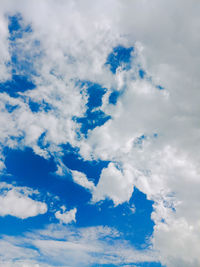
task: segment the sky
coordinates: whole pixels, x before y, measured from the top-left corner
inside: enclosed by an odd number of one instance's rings
[[[200,131],[199,121],[200,107],[200,55],[199,51],[200,3],[194,0],[100,0],[45,0],[41,1],[27,0],[0,0],[0,190],[0,267],[184,267],[200,267],[200,151],[199,147]]]

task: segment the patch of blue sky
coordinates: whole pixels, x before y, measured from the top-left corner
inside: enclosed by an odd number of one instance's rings
[[[48,160],[44,159],[44,158],[37,155],[30,148],[26,148],[23,150],[14,150],[9,148],[5,148],[4,150],[4,154],[6,157],[5,163],[7,168],[8,173],[10,173],[15,176],[20,178],[20,177],[24,178],[29,176],[31,178],[30,179],[38,176],[42,177],[47,175],[47,174],[55,171],[56,169],[56,164],[55,164],[53,159],[52,158]],[[39,180],[35,178],[35,181],[32,181],[33,185],[34,183],[36,188],[37,186],[37,181],[40,184],[45,184],[44,178],[39,182]],[[20,185],[24,186],[23,185],[23,180]],[[28,183],[28,179],[27,177],[27,181]]]
[[[150,214],[152,211],[152,203],[146,200],[145,195],[136,189],[129,203],[126,203],[114,208],[112,201],[107,200],[99,205],[90,205],[89,203],[91,196],[85,189],[73,183],[70,176],[64,179],[56,178],[53,173],[56,171],[56,165],[52,158],[47,160],[35,154],[31,149],[17,150],[6,149],[6,159],[5,163],[8,171],[13,177],[14,181],[20,186],[27,186],[34,189],[38,189],[41,193],[50,192],[51,194],[59,196],[66,205],[71,208],[75,206],[82,207],[82,211],[78,212],[78,222],[79,226],[85,226],[89,224],[96,225],[105,225],[116,226],[116,220],[117,218],[119,231],[120,230],[127,226],[127,235],[134,235],[140,244],[144,242],[144,237],[142,231],[146,232],[148,235],[151,234],[153,224],[150,219]],[[67,167],[73,170],[77,170],[85,173],[90,178],[97,183],[101,172],[103,168],[107,167],[109,162],[85,161],[78,156],[71,148],[64,156],[63,160]],[[133,204],[136,208],[136,213],[132,213],[130,208]],[[8,182],[10,178],[5,176],[4,180]],[[88,216],[81,216],[85,213]],[[141,221],[145,225],[141,226]],[[141,227],[141,232],[137,229]]]
[[[0,235],[8,235],[15,236],[20,235],[32,229],[40,229],[50,222],[49,221],[50,214],[48,211],[47,213],[33,217],[25,218],[27,219],[22,219],[12,216],[8,215],[3,217],[0,217]]]
[[[139,69],[139,77],[142,79],[144,79],[145,75],[146,77],[146,73],[143,69]]]
[[[53,158],[48,159],[48,160],[35,154],[30,148],[26,148],[24,151],[20,150],[13,150],[7,148],[5,152],[6,159],[5,163],[8,173],[12,175],[12,180],[15,181],[18,186],[26,186],[31,188],[36,189],[43,194],[49,193],[60,198],[62,204],[67,204],[68,208],[72,208],[78,205],[83,202],[87,202],[91,199],[91,194],[81,187],[73,182],[70,174],[66,174],[65,178],[60,178],[60,176],[56,176],[55,172],[57,169],[56,163],[55,163]],[[1,179],[9,183],[11,178],[10,176],[5,176]]]
[[[17,14],[13,16],[9,16],[9,22],[8,29],[11,36],[10,38],[12,37],[12,33],[13,35],[16,31],[17,33],[20,28],[21,28],[20,21],[22,18],[20,14]]]
[[[46,136],[46,132],[43,132],[38,139],[37,144],[41,149],[45,149],[49,147],[50,144],[46,142],[45,138]]]
[[[35,102],[30,99],[29,99],[28,103],[29,107],[33,113],[36,113],[40,111],[41,105],[39,103]]]
[[[101,85],[97,84],[87,81],[80,81],[76,83],[80,86],[82,92],[86,92],[87,96],[88,96],[88,100],[86,105],[87,109],[83,117],[75,117],[74,119],[76,122],[81,124],[80,130],[86,137],[89,130],[92,130],[98,126],[101,126],[112,117],[107,115],[100,109],[100,108],[102,104],[102,99],[107,90],[106,88],[101,87]]]
[[[89,180],[93,181],[95,185],[98,183],[102,169],[107,167],[109,163],[109,161],[95,161],[97,160],[89,161],[85,161],[79,154],[77,149],[71,147],[70,144],[68,144],[63,146],[64,155],[62,159],[63,162],[69,169],[74,170],[85,173]]]
[[[82,117],[76,118],[76,122],[81,124],[81,128],[80,129],[81,133],[83,133],[86,137],[89,130],[92,130],[98,126],[101,126],[110,119],[111,119],[111,116],[105,114],[103,111],[99,110],[93,111],[87,110],[85,114],[85,117]]]
[[[32,75],[34,72],[32,57],[30,53],[28,55],[27,51],[25,54],[25,50],[23,46],[23,37],[28,34],[32,32],[30,25],[25,26],[23,22],[23,20],[19,13],[17,15],[9,17],[9,23],[8,27],[10,35],[9,38],[9,42],[11,58],[11,62],[9,64],[12,69],[11,71],[13,75],[17,75],[22,74],[24,73],[28,75]],[[35,45],[37,44],[36,42]]]
[[[68,210],[75,207],[77,208],[76,223],[76,227],[100,226],[101,225],[115,228],[121,233],[123,238],[139,249],[145,249],[148,245],[148,239],[152,234],[154,224],[151,219],[152,207],[153,202],[146,199],[146,196],[136,188],[129,202],[114,207],[113,202],[109,200],[101,201],[103,203],[91,204],[91,194],[86,190],[72,181],[70,174],[63,178],[55,177],[56,165],[52,157],[47,160],[35,154],[31,149],[27,148],[24,151],[20,150],[12,150],[7,148],[5,151],[6,158],[5,162],[7,170],[12,176],[3,176],[2,181],[8,182],[12,179],[18,186],[27,186],[34,189],[38,189],[41,194],[40,201],[45,200],[49,207],[49,211],[45,214],[23,220],[10,216],[0,217],[0,234],[19,235],[34,229],[39,229],[50,223],[56,223],[59,221],[54,217],[54,213],[60,206],[65,205]],[[76,148],[72,148],[70,145],[66,145],[63,160],[67,167],[73,170],[77,170],[83,172],[97,184],[102,168],[106,168],[109,162],[85,161],[80,157]],[[48,192],[53,196],[58,196],[60,199],[54,200],[50,197],[44,197]],[[36,196],[32,198],[38,199]],[[53,206],[50,205],[54,202]]]
[[[83,86],[87,86],[88,101],[87,104],[88,109],[91,110],[94,108],[100,107],[102,104],[102,98],[105,93],[106,93],[107,89],[102,87],[101,86],[101,85],[89,82],[85,82],[84,81]]]
[[[34,83],[25,76],[17,75],[12,75],[12,79],[7,81],[3,83],[0,83],[0,92],[5,92],[11,96],[12,97],[18,97],[18,93],[21,92],[23,93],[24,92],[27,90],[31,90],[35,88],[36,87]]]
[[[8,103],[5,105],[6,110],[10,113],[11,113],[19,107],[18,105],[12,105]]]
[[[109,96],[109,104],[111,104],[116,105],[119,97],[121,96],[122,92],[123,91],[119,91],[113,90]]]
[[[9,23],[8,27],[10,35],[9,39],[10,53],[11,57],[11,61],[7,63],[8,67],[11,71],[11,79],[4,82],[0,84],[0,92],[4,92],[8,93],[11,97],[18,97],[18,92],[24,92],[27,90],[31,90],[36,87],[32,79],[34,75],[36,75],[33,64],[33,56],[28,52],[24,53],[23,47],[20,47],[21,43],[18,44],[18,40],[22,40],[25,33],[26,34],[30,34],[32,30],[30,26],[24,26],[22,18],[18,13],[17,15],[9,17]],[[22,52],[23,49],[23,54]]]
[[[36,113],[40,111],[44,111],[47,112],[52,109],[52,106],[45,101],[43,99],[42,102],[38,103],[39,102],[32,101],[29,97],[28,103],[29,107],[33,113]]]
[[[118,230],[122,234],[124,239],[129,241],[136,248],[140,249],[144,249],[148,247],[148,238],[152,235],[154,223],[151,219],[152,206],[153,202],[146,199],[146,196],[136,188],[129,202],[124,203],[115,207],[111,200],[106,200],[94,205],[87,203],[82,203],[77,212],[77,226],[81,227],[92,226],[97,226],[101,225],[106,226],[113,227]]]
[[[107,60],[105,64],[108,65],[112,73],[115,74],[118,68],[118,67],[122,67],[123,70],[130,70],[131,68],[131,57],[134,50],[134,47],[131,47],[127,48],[123,46],[119,45],[120,46],[115,47],[112,52],[108,55]]]
[[[58,210],[60,206],[65,205],[69,209],[76,207],[79,209],[84,205],[89,202],[91,198],[91,194],[82,187],[72,181],[70,174],[64,178],[55,177],[56,165],[52,158],[47,160],[35,154],[31,149],[27,148],[24,151],[20,150],[12,150],[7,148],[5,151],[6,158],[5,163],[9,176],[5,175],[1,177],[1,180],[9,183],[12,181],[18,186],[26,186],[39,191],[41,195],[41,202],[43,198],[50,208],[46,214],[22,220],[11,216],[0,217],[0,234],[19,234],[30,229],[40,228],[41,227],[48,223],[58,223],[57,219],[53,216],[53,211]],[[67,162],[72,164],[71,168],[75,167],[75,169],[83,170],[92,176],[96,173],[98,174],[103,167],[107,166],[107,163],[87,162],[80,161],[71,155],[71,158],[67,157]],[[59,200],[55,200],[51,197],[46,197],[47,193],[53,196],[58,196]],[[38,200],[38,196],[32,197]],[[52,208],[51,205],[52,201],[54,202]],[[18,224],[20,220],[22,224]]]
[[[9,21],[8,28],[10,35],[9,40],[13,41],[17,39],[22,38],[24,32],[31,32],[32,30],[30,26],[30,25],[23,26],[23,19],[20,13],[17,14],[13,16],[10,16],[8,17]]]
[[[102,87],[100,84],[95,83],[88,81],[84,81],[78,80],[76,83],[76,85],[80,87],[80,90],[81,94],[86,94],[88,98],[88,100],[86,104],[88,110],[92,111],[92,109],[100,107],[102,104],[102,98],[107,91],[107,89]]]

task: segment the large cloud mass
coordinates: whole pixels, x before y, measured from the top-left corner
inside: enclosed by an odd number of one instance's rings
[[[2,82],[8,79],[11,73],[9,62],[12,53],[17,51],[21,63],[28,54],[30,62],[30,75],[36,86],[35,89],[21,93],[21,98],[14,98],[5,92],[1,92],[0,109],[0,146],[19,147],[30,146],[36,153],[46,157],[54,155],[58,168],[62,168],[60,144],[68,143],[79,148],[81,156],[85,159],[98,159],[110,161],[109,166],[102,171],[99,183],[94,187],[84,174],[73,172],[74,181],[92,192],[94,202],[109,198],[117,205],[130,199],[134,186],[140,189],[149,199],[154,201],[154,210],[152,215],[155,225],[152,240],[153,247],[160,252],[161,262],[170,267],[200,265],[200,205],[199,196],[200,188],[199,141],[200,131],[199,120],[200,106],[199,79],[200,57],[199,48],[200,4],[193,0],[189,1],[140,0],[132,1],[88,1],[16,1],[1,1],[0,22],[1,37],[0,42],[1,53],[0,60],[0,78]],[[88,81],[98,84],[107,89],[102,102],[101,110],[112,117],[105,124],[89,131],[87,139],[80,131],[80,125],[74,118],[84,116],[88,99],[87,90],[80,85],[80,81]],[[135,48],[132,54],[131,68],[127,69],[119,67],[114,75],[105,64],[109,53],[118,45]],[[32,31],[23,34],[13,48],[8,38],[8,15],[21,14],[23,25],[31,25]],[[45,212],[45,207],[38,209],[34,212],[24,215],[14,208],[6,213],[23,218]],[[113,87],[120,95],[115,106],[110,104],[108,100]],[[14,198],[21,202],[23,198],[11,190],[5,197],[1,197],[3,205],[6,197],[10,202]],[[28,104],[28,98],[44,106],[37,112],[32,112]],[[143,79],[137,74],[140,68],[146,71]],[[38,140],[44,133],[43,148],[38,145]],[[8,104],[17,108],[10,113],[6,108]],[[61,220],[68,222],[68,217],[57,213]],[[43,109],[46,102],[52,108],[47,112]],[[38,204],[27,198],[26,205]],[[3,170],[4,154],[1,154],[1,165]],[[44,241],[36,244],[43,249]],[[51,243],[45,252],[48,255]],[[33,75],[33,68],[37,75]]]

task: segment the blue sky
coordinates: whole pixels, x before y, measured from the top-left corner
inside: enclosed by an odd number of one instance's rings
[[[63,154],[58,156],[51,153],[49,157],[45,158],[35,153],[31,147],[25,146],[21,149],[4,146],[3,150],[3,154],[5,158],[5,172],[2,176],[1,181],[22,189],[26,187],[39,192],[31,195],[31,200],[45,202],[49,209],[43,214],[39,214],[25,218],[19,218],[17,213],[13,216],[12,212],[0,218],[1,237],[6,236],[17,238],[40,229],[44,229],[53,224],[57,225],[64,224],[63,228],[73,227],[74,231],[81,229],[88,229],[98,227],[113,229],[119,233],[112,242],[125,242],[135,249],[142,252],[151,246],[150,241],[153,231],[154,224],[151,218],[152,208],[153,201],[148,200],[145,195],[138,189],[133,187],[133,194],[129,200],[119,205],[114,205],[113,201],[107,198],[96,203],[92,201],[92,192],[86,188],[74,182],[72,176],[71,171],[77,171],[83,173],[94,186],[98,184],[102,170],[108,167],[110,161],[97,159],[95,160],[85,160],[79,153],[79,148],[73,146],[68,142],[59,144],[60,154]],[[7,94],[12,98],[18,98],[29,106],[30,112],[34,113],[45,112],[51,112],[51,106],[43,100],[39,103],[21,94],[36,88],[34,81],[34,77],[36,73],[28,56],[21,60],[20,57],[17,42],[21,40],[25,34],[30,34],[32,30],[30,25],[22,26],[23,18],[21,14],[16,14],[8,17],[9,40],[11,53],[11,59],[9,64],[11,71],[11,78],[0,84],[1,92]],[[80,88],[80,94],[87,96],[86,107],[84,114],[80,117],[74,116],[73,120],[79,125],[79,131],[77,131],[77,140],[83,134],[87,140],[88,132],[106,123],[113,118],[101,110],[103,96],[107,93],[108,89],[104,87],[100,84],[89,81],[79,80],[76,85]],[[124,71],[131,70],[131,63],[134,51],[134,47],[126,47],[118,44],[108,55],[105,65],[114,76],[120,67]],[[109,100],[109,105],[116,105],[125,88],[119,91],[114,88],[110,91]],[[76,217],[69,219],[69,222],[61,218],[55,216],[56,212],[62,210],[60,214],[64,214],[65,209],[67,213],[76,208]],[[118,264],[106,263],[100,265],[94,254],[93,259],[94,263],[83,263],[87,266],[123,266],[126,261],[120,260]],[[60,259],[56,260],[44,257],[41,252],[41,259],[39,263],[46,263],[55,266],[60,266]],[[44,144],[46,134],[45,130],[37,140],[37,145],[42,149],[48,149],[48,143]],[[61,176],[56,174],[57,168],[57,156],[67,171]],[[135,262],[136,266],[162,266],[157,262],[145,262]],[[18,106],[7,104],[6,108],[9,113],[14,113]],[[144,79],[144,71],[138,68],[139,78]],[[21,248],[30,246],[33,250],[37,248],[30,244],[25,244],[21,243]],[[9,137],[15,139],[17,144],[21,142],[23,137]],[[103,236],[102,241],[106,243],[108,241]],[[101,256],[104,257],[104,251]]]
[[[140,267],[195,267],[199,265],[199,187],[199,154],[197,146],[199,129],[197,124],[199,107],[198,79],[192,66],[184,64],[183,54],[187,55],[188,61],[198,65],[188,47],[195,47],[197,40],[190,36],[191,43],[181,44],[182,36],[181,31],[176,44],[173,28],[180,26],[187,15],[185,2],[183,6],[183,15],[175,19],[176,10],[171,0],[169,5],[153,0],[155,9],[148,3],[111,1],[93,4],[90,0],[86,0],[84,4],[80,0],[60,1],[50,0],[42,3],[20,0],[18,7],[14,1],[10,0],[1,3],[0,26],[2,56],[0,56],[0,170],[1,174],[0,189],[0,266],[43,266]],[[172,16],[172,20],[169,26],[166,8]],[[190,26],[183,25],[184,30],[189,32]],[[162,17],[161,30],[157,27]],[[164,41],[165,36],[169,36],[169,40]],[[192,90],[188,94],[188,85]],[[179,0],[175,5],[179,6]]]

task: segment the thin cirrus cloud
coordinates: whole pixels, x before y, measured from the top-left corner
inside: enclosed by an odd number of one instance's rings
[[[24,264],[28,264],[29,260],[31,265],[31,261],[39,264],[39,266],[45,266],[45,262],[49,266],[56,266],[50,263],[55,262],[61,266],[85,266],[98,264],[100,266],[105,264],[122,265],[126,263],[128,264],[134,262],[154,262],[157,258],[157,254],[152,251],[138,251],[131,247],[125,240],[121,239],[119,232],[112,228],[99,226],[100,227],[89,227],[80,229],[72,227],[67,229],[66,227],[59,225],[49,225],[48,228],[39,231],[33,232],[19,238],[11,238],[7,237],[0,241],[0,247],[4,248],[7,243],[7,250],[5,251],[1,250],[0,255],[2,255],[5,262],[12,260],[13,266],[17,266],[20,263],[19,258],[23,259]],[[29,248],[24,248],[24,243],[28,243],[32,246]],[[17,250],[15,256],[11,255],[12,251]]]
[[[153,261],[148,258],[150,249],[160,255],[153,259],[168,267],[187,266],[191,267],[200,265],[199,236],[199,163],[200,155],[198,146],[199,140],[199,40],[199,5],[194,1],[112,1],[93,2],[89,0],[83,1],[44,1],[40,2],[20,0],[17,5],[11,0],[1,2],[0,21],[1,36],[0,77],[0,144],[2,152],[0,156],[2,177],[10,171],[13,180],[44,191],[47,179],[46,190],[61,196],[59,206],[66,205],[70,213],[76,205],[77,209],[73,214],[61,213],[56,203],[50,203],[58,219],[66,223],[72,221],[74,226],[84,220],[83,210],[92,206],[101,210],[105,203],[112,203],[115,209],[127,204],[138,190],[146,196],[145,205],[152,202],[151,220],[154,224],[151,236],[147,236],[146,242],[149,246],[142,261]],[[48,173],[40,171],[34,180],[30,172],[25,175],[8,166],[9,156],[6,149],[26,151],[27,146],[36,155],[49,162],[54,161],[54,167]],[[5,194],[1,193],[2,205],[2,214],[8,214],[22,218],[44,213],[46,205],[23,196],[13,188]],[[36,241],[45,255],[55,245],[60,248],[61,242]],[[123,259],[116,264],[130,264],[128,253],[123,252]],[[85,244],[82,253],[83,259],[89,259]],[[111,257],[104,253],[106,264],[112,263]],[[137,265],[139,261],[133,257],[131,263]],[[129,250],[131,255],[142,252]],[[8,206],[14,202],[24,204]],[[95,262],[92,255],[90,266]],[[86,224],[94,223],[94,218]],[[140,212],[136,209],[135,216]],[[52,180],[53,175],[57,183]],[[19,206],[25,210],[20,211]],[[73,252],[70,257],[74,259]],[[68,193],[65,197],[64,190]],[[82,202],[77,200],[81,197]]]

